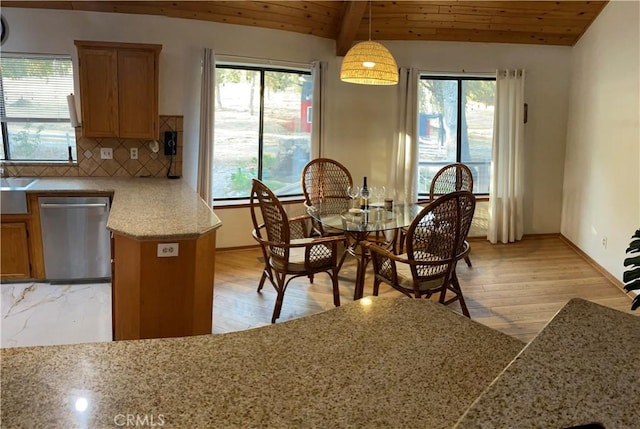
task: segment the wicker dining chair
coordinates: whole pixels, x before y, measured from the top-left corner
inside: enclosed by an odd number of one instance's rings
[[[432,180],[430,185],[429,198],[431,202],[440,197],[449,193],[457,191],[466,191],[473,192],[473,176],[471,171],[468,166],[462,163],[452,163],[442,167],[441,169],[437,171]],[[467,241],[466,245],[468,248],[467,255],[464,256],[464,260],[469,267],[473,267],[471,261],[468,255],[470,251],[470,246]],[[400,244],[401,250],[406,237],[406,228],[401,233]]]
[[[474,195],[468,191],[458,191],[444,195],[427,205],[414,220],[407,230],[406,245],[406,253],[398,255],[374,243],[365,243],[371,254],[374,271],[374,283],[373,294],[378,295],[380,283],[384,282],[408,296],[418,298],[424,297],[428,298],[436,293],[440,293],[439,302],[445,305],[458,301],[465,316],[470,317],[455,270],[457,263],[469,250],[466,238],[471,225],[476,203]],[[447,292],[453,292],[453,297],[446,299]]]
[[[430,202],[443,195],[456,191],[466,191],[473,192],[473,176],[471,171],[468,166],[462,163],[452,163],[441,168],[436,174],[431,182],[430,189]],[[467,255],[463,257],[468,267],[473,267],[469,256],[470,248],[468,241],[466,245],[468,248]]]
[[[252,220],[254,228],[253,237],[260,244],[265,262],[265,266],[258,287],[259,293],[262,289],[267,278],[276,290],[277,295],[271,323],[275,323],[280,314],[285,291],[291,280],[298,277],[307,276],[313,283],[313,274],[324,272],[330,276],[332,282],[334,305],[339,307],[340,301],[338,285],[338,248],[345,240],[344,236],[312,238],[306,231],[309,220],[309,215],[298,216],[290,219],[276,195],[263,183],[257,179],[253,179],[250,203]],[[261,216],[262,222],[258,221]]]
[[[347,194],[347,188],[353,185],[352,176],[346,167],[337,161],[326,158],[318,158],[309,162],[303,169],[301,177],[302,188],[305,199],[305,205],[308,207],[312,206],[324,213],[336,214],[348,209],[350,202],[350,198]],[[343,234],[341,230],[328,230],[322,226],[319,222],[314,222],[313,225],[317,233],[322,236]]]

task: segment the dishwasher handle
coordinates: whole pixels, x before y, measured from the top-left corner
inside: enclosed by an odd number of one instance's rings
[[[86,203],[76,204],[54,203],[41,203],[40,206],[42,208],[102,208],[100,207],[106,208],[108,204],[104,203]]]

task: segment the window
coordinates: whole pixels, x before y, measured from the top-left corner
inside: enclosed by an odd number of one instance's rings
[[[72,148],[72,157],[76,159],[75,131],[70,122],[67,96],[73,92],[73,70],[70,56],[51,56],[3,53],[0,62],[0,122],[2,138],[2,159],[21,161],[68,161],[68,147]]]
[[[247,199],[250,195],[252,178],[263,180],[278,196],[302,195],[300,180],[301,171],[310,160],[311,138],[311,109],[313,89],[311,74],[307,72],[253,67],[218,65],[216,69],[213,180],[213,196],[215,200]]]
[[[495,78],[443,77],[421,76],[418,91],[418,119],[419,150],[418,193],[423,196],[428,195],[432,178],[439,169],[448,164],[455,162],[465,163],[472,170],[474,181],[474,194],[488,194],[493,134],[493,125],[495,86]]]

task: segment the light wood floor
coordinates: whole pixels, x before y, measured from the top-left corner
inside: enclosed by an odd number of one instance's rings
[[[527,342],[533,338],[569,299],[579,297],[629,313],[638,314],[630,311],[631,298],[609,281],[559,238],[528,238],[518,243],[507,245],[491,245],[485,240],[471,241],[473,267],[469,268],[462,261],[458,264],[457,271],[469,311],[473,320]],[[214,334],[242,330],[269,324],[275,300],[275,292],[267,282],[261,293],[256,292],[263,265],[258,248],[249,250],[219,251],[216,256],[213,323]],[[280,322],[332,309],[333,303],[329,276],[320,273],[310,285],[307,278],[293,279],[285,295]],[[340,274],[341,301],[343,305],[352,301],[355,275],[355,261],[348,258]],[[401,293],[383,285],[380,292],[381,296],[403,297]],[[372,294],[372,274],[369,266],[365,286],[365,296]],[[453,303],[450,308],[460,312],[459,304]]]

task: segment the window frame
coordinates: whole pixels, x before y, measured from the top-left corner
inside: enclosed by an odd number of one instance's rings
[[[248,70],[260,73],[260,87],[259,92],[260,96],[259,105],[260,110],[259,114],[258,135],[258,156],[256,179],[262,180],[263,171],[264,129],[264,108],[265,72],[288,73],[312,77],[312,71],[295,68],[263,66],[259,65],[237,64],[226,62],[222,62],[215,65],[215,69]],[[248,196],[226,197],[213,197],[213,202],[214,206],[244,206],[249,203],[251,197],[250,190]],[[303,199],[303,192],[293,194],[288,194],[284,195],[276,194],[281,201],[295,201]],[[214,142],[214,157],[215,155],[215,140]]]
[[[462,122],[460,119],[462,115],[462,104],[461,100],[462,96],[462,81],[496,81],[496,76],[464,76],[452,74],[443,74],[421,73],[419,77],[420,80],[438,80],[457,81],[457,105],[456,112],[457,116],[456,125],[456,160],[451,162],[461,163],[462,151]],[[418,193],[418,200],[429,200],[429,192],[426,193]],[[474,190],[473,194],[477,197],[481,197],[485,198],[489,197],[489,192],[481,193]],[[419,173],[419,168],[422,162],[418,154],[418,173],[416,179],[418,181],[420,180]],[[428,161],[424,164],[443,164],[440,162],[430,162]]]
[[[62,123],[68,123],[73,130],[70,114],[68,118],[48,117],[42,118],[34,117],[16,117],[9,120],[2,120],[2,115],[0,115],[0,133],[2,141],[2,148],[4,156],[0,158],[0,162],[5,163],[19,163],[23,164],[34,163],[68,163],[69,159],[65,157],[57,159],[19,158],[12,158],[9,138],[8,123],[43,123],[47,124]],[[68,60],[71,67],[71,78],[72,90],[75,86],[75,69],[73,59],[70,54],[42,54],[18,52],[7,52],[2,54],[3,57],[8,58]],[[0,112],[5,112],[6,118],[6,110],[4,92],[4,81],[0,70]],[[77,143],[75,133],[73,135],[73,146],[77,153]]]

